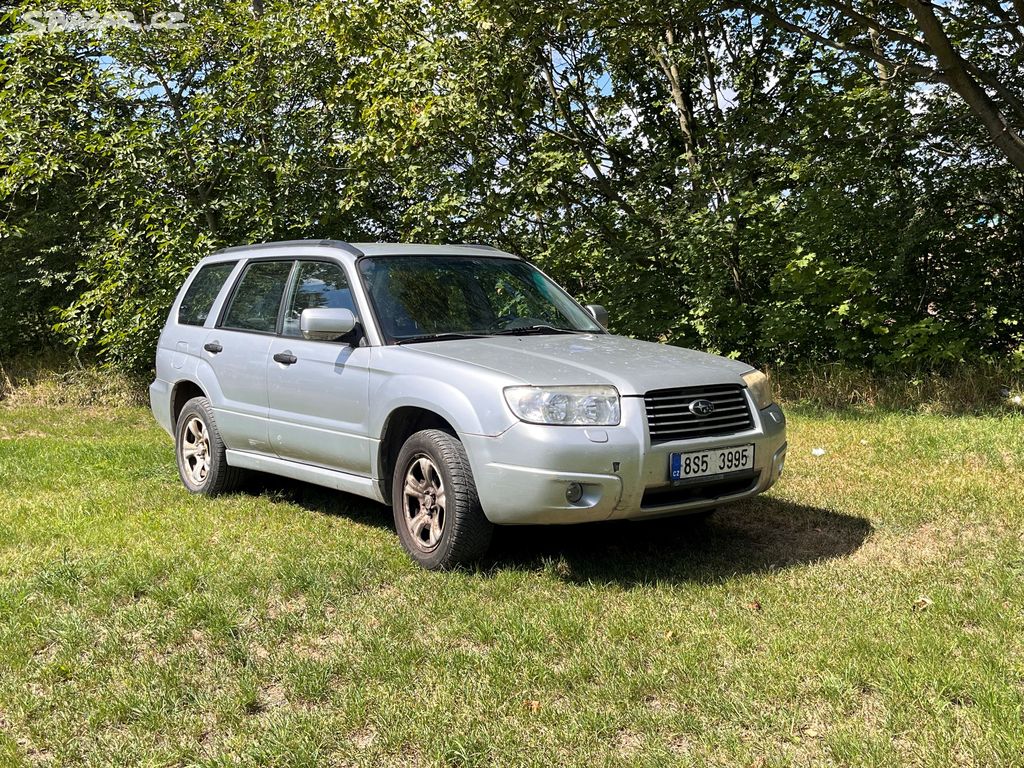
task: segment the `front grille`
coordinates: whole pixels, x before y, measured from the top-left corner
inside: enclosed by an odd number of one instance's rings
[[[731,434],[751,429],[754,425],[743,388],[737,385],[716,385],[712,386],[657,390],[646,393],[644,398],[651,443],[658,443]],[[703,398],[714,404],[714,412],[705,416],[699,416],[689,410],[690,403]]]

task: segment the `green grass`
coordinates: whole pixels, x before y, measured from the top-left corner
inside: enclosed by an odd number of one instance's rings
[[[788,474],[769,496],[719,512],[702,531],[672,522],[506,531],[480,571],[433,574],[416,569],[403,555],[383,507],[300,484],[266,478],[249,492],[212,501],[187,495],[176,478],[170,441],[141,407],[68,408],[21,405],[0,408],[0,765],[664,766],[669,765],[1022,765],[1024,743],[1024,416],[957,417],[792,412]]]

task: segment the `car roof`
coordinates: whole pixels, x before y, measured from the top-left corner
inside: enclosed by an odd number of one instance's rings
[[[405,256],[456,255],[513,258],[519,257],[488,245],[476,244],[363,243],[350,243],[338,240],[321,239],[270,242],[224,248],[207,257],[205,261],[223,261],[251,255],[266,256],[280,255],[286,256],[301,252],[309,253],[317,251],[329,250],[355,258],[366,256],[401,255]]]

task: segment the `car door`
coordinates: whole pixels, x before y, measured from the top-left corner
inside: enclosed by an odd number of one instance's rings
[[[281,458],[327,467],[361,475],[370,475],[370,452],[368,434],[368,394],[370,347],[362,345],[359,327],[347,338],[334,341],[316,341],[303,338],[299,325],[302,310],[310,308],[347,308],[359,317],[345,270],[336,262],[308,259],[297,263],[288,288],[280,335],[272,344],[267,366],[270,436],[272,447]]]
[[[221,392],[212,398],[219,432],[226,445],[233,449],[273,454],[268,436],[267,361],[276,333],[282,300],[294,262],[290,259],[280,260],[253,260],[244,267],[221,316],[218,326],[209,332],[204,348]]]

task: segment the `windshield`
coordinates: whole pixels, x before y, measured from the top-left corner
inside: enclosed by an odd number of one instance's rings
[[[451,338],[513,334],[542,333],[603,332],[602,328],[558,286],[531,265],[518,259],[444,255],[440,256],[390,256],[362,258],[359,262],[359,268],[382,330],[389,343]]]

